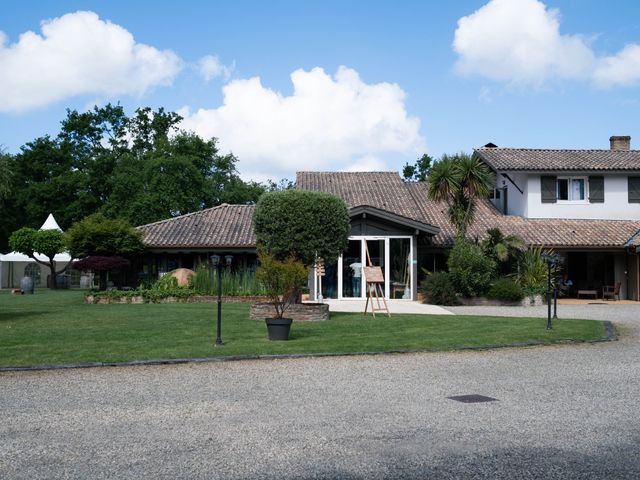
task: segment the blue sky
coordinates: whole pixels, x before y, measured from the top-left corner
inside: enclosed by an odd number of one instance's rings
[[[83,110],[97,103],[120,102],[130,114],[138,106],[164,107],[185,115],[184,127],[205,136],[218,136],[223,151],[232,150],[239,158],[238,168],[245,179],[292,178],[296,170],[399,169],[425,152],[433,156],[470,150],[491,141],[500,146],[554,148],[608,148],[609,135],[632,135],[632,147],[640,142],[640,5],[638,1],[548,0],[487,0],[446,2],[315,1],[151,2],[96,1],[18,2],[6,4],[0,17],[0,114],[0,144],[12,153],[37,136],[56,133],[67,108]]]

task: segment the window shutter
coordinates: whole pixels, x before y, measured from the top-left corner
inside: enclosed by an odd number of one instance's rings
[[[589,199],[590,203],[604,203],[604,176],[589,176]]]
[[[557,176],[541,176],[541,199],[542,203],[556,203],[557,199],[556,185],[557,181]]]
[[[640,177],[628,177],[628,203],[640,203]]]

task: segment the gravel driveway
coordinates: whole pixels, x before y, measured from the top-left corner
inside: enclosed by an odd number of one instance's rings
[[[263,361],[10,373],[0,375],[0,478],[368,478],[602,478],[640,478],[640,351],[638,307],[611,307],[598,311],[585,307],[563,307],[559,316],[585,317],[595,315],[615,321],[624,335],[619,342],[487,351]],[[459,403],[446,397],[476,393],[498,399],[483,403]],[[476,312],[500,314],[487,307]],[[536,309],[527,308],[529,317]]]

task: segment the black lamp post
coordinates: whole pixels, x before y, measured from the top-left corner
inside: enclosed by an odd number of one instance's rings
[[[221,257],[218,255],[212,255],[211,258],[212,266],[217,269],[218,296],[217,297],[217,324],[215,345],[219,346],[223,344],[221,337],[221,327],[222,305],[222,268]],[[233,255],[225,255],[226,268],[230,267],[233,259]]]
[[[552,276],[552,269],[554,269],[561,264],[563,259],[557,254],[553,253],[543,253],[542,256],[543,260],[547,263],[548,269],[547,303],[548,305],[548,316],[547,329],[552,330],[551,300]],[[557,272],[554,272],[553,277],[553,289],[554,293],[553,318],[557,320]]]

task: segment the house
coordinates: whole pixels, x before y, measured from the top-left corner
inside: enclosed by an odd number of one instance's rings
[[[552,247],[564,256],[566,270],[578,290],[599,292],[604,285],[621,284],[621,297],[639,299],[639,285],[637,248],[640,225],[640,150],[630,150],[630,136],[611,136],[609,150],[599,150],[499,148],[492,144],[474,150],[474,154],[496,173],[496,183],[491,202],[504,217],[496,222],[505,231],[517,233],[529,244]],[[522,221],[508,219],[518,216]]]
[[[479,201],[475,222],[468,230],[468,237],[482,239],[488,229],[496,227],[506,234],[517,234],[529,245],[553,248],[565,257],[565,267],[577,290],[600,292],[603,285],[621,284],[621,298],[640,299],[640,272],[638,258],[640,242],[640,152],[630,150],[630,137],[612,137],[610,150],[545,150],[499,148],[492,144],[474,150],[474,154],[496,173],[496,184],[491,198]],[[436,271],[446,268],[446,254],[455,242],[455,230],[447,215],[447,205],[427,200],[425,183],[403,181],[397,172],[297,172],[296,184],[298,189],[328,192],[340,196],[350,209],[351,225],[348,248],[339,259],[326,259],[324,275],[320,283],[316,277],[310,285],[315,296],[343,299],[365,296],[358,269],[366,263],[381,266],[384,276],[384,291],[387,298],[416,299],[421,269]],[[254,205],[223,205],[216,207],[139,227],[143,231],[147,252],[142,261],[141,272],[142,276],[155,276],[179,267],[191,268],[214,253],[234,256],[234,266],[255,268],[256,258],[252,218]]]

